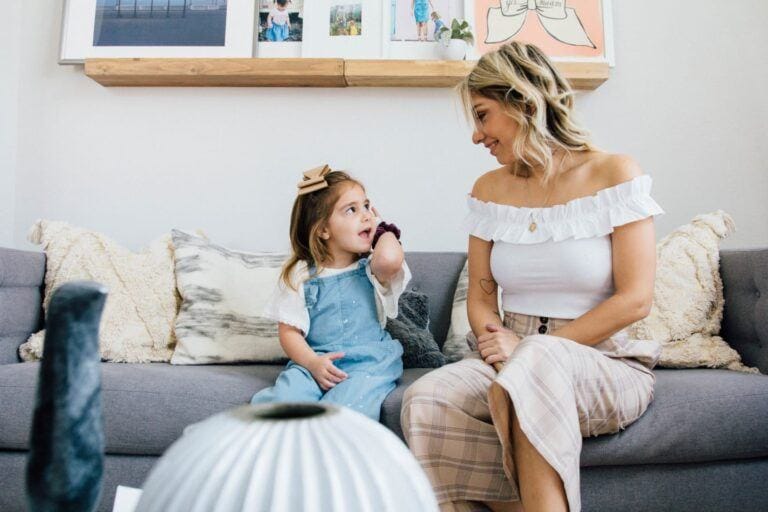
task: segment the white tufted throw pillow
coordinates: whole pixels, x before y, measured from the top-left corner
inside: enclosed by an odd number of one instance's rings
[[[103,234],[57,221],[39,220],[30,228],[29,241],[42,246],[46,255],[45,294],[43,307],[46,312],[53,291],[64,283],[75,280],[92,280],[107,286],[108,294],[100,325],[99,340],[101,358],[106,361],[136,363],[169,361],[175,344],[173,324],[179,304],[174,275],[173,250],[170,235],[163,236],[141,252],[135,253],[123,248]],[[26,361],[39,360],[43,353],[44,330],[32,335],[19,349],[20,357]]]
[[[723,287],[719,271],[719,243],[735,229],[733,220],[726,212],[718,211],[697,216],[690,223],[680,227],[661,240],[657,246],[657,265],[653,307],[648,317],[629,327],[630,336],[639,339],[653,339],[662,344],[662,354],[658,366],[680,368],[699,367],[722,368],[750,372],[758,371],[742,364],[740,355],[719,336],[724,304]]]

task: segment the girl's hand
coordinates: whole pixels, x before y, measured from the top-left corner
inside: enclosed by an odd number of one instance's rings
[[[333,364],[333,361],[343,358],[345,354],[342,352],[337,352],[319,355],[310,362],[307,367],[315,380],[323,391],[327,391],[339,383],[346,379],[348,375]]]
[[[488,333],[482,335],[477,339],[478,343],[478,350],[483,360],[488,364],[493,365],[506,362],[512,353],[520,342],[520,338],[511,330],[495,324],[487,324],[485,327]]]

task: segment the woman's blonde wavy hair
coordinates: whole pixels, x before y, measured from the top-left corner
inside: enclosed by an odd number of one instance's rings
[[[324,177],[328,187],[306,194],[297,196],[292,207],[290,226],[291,255],[283,266],[281,273],[281,279],[289,287],[295,290],[301,283],[293,282],[292,275],[294,268],[301,262],[305,262],[308,268],[313,269],[312,275],[317,275],[322,269],[322,264],[328,260],[330,255],[326,242],[320,235],[327,225],[337,201],[349,185],[356,185],[365,190],[362,184],[343,171],[332,171]]]
[[[568,83],[541,50],[534,45],[513,41],[481,57],[470,73],[457,87],[467,117],[477,125],[479,121],[472,104],[472,94],[497,101],[505,107],[505,111],[519,126],[519,135],[515,140],[512,150],[516,160],[512,170],[515,174],[525,177],[530,177],[532,168],[544,168],[544,182],[550,180],[554,174],[553,151],[559,148],[570,152],[596,149],[590,142],[588,132],[574,121],[572,114],[574,101],[573,92]]]

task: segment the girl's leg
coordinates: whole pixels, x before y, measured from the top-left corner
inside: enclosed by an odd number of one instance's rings
[[[380,419],[381,406],[385,398],[396,386],[395,381],[389,376],[370,375],[365,373],[350,373],[346,379],[325,393],[321,400],[323,402],[329,402],[349,408],[363,414],[376,421]]]
[[[285,402],[314,402],[319,401],[322,397],[322,391],[308,370],[298,365],[292,365],[280,373],[274,386],[263,389],[255,394],[251,400],[251,404]]]

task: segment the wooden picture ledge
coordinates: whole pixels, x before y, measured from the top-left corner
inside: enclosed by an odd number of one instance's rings
[[[224,87],[451,87],[458,83],[474,65],[474,61],[358,60],[290,58],[284,59],[254,58],[188,58],[184,59],[148,58],[132,58],[104,59],[85,60],[85,74],[103,86]],[[609,67],[607,63],[589,63],[557,62],[557,66],[576,89],[593,90],[609,78]]]

